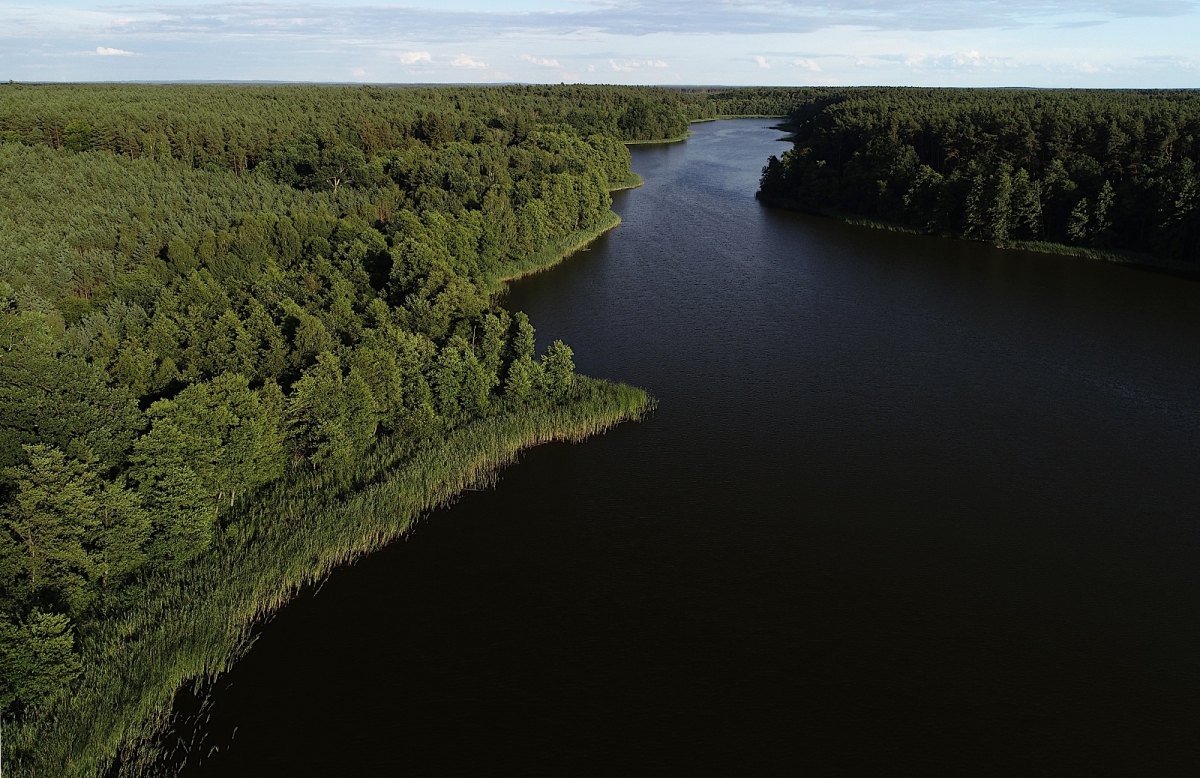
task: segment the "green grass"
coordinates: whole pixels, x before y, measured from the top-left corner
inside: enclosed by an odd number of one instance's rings
[[[585,248],[598,237],[620,225],[621,219],[616,213],[610,210],[596,225],[576,231],[553,241],[538,252],[519,261],[506,264],[484,280],[486,288],[493,294],[501,292],[507,283],[552,268],[577,252]],[[644,184],[644,179],[638,174],[630,171],[622,182],[608,188],[610,193],[639,187]]]
[[[552,242],[538,252],[519,261],[507,263],[495,274],[485,280],[485,285],[494,293],[500,291],[505,283],[549,269],[584,248],[602,234],[616,227],[621,223],[621,219],[615,212],[609,211],[596,225],[571,233]]]
[[[693,133],[690,129],[681,134],[670,138],[650,140],[634,140],[622,141],[626,146],[636,145],[655,145],[676,143],[684,141]]]
[[[615,186],[610,187],[609,191],[612,192],[636,188],[644,185],[644,179],[638,174],[631,171],[622,182]]]
[[[998,247],[1003,248],[1078,257],[1110,262],[1176,270],[1195,270],[1192,265],[1182,262],[1175,262],[1144,253],[1119,250],[1109,250],[1067,245],[1043,241],[1016,241]]]
[[[732,119],[786,119],[791,118],[785,115],[747,114],[722,114],[711,118],[707,118],[691,120],[691,123],[701,123]]]
[[[222,539],[186,570],[151,582],[143,606],[83,630],[80,647],[86,668],[74,693],[42,717],[5,731],[6,777],[99,778],[120,753],[134,775],[154,761],[156,740],[169,726],[174,696],[181,687],[209,682],[225,671],[248,649],[251,627],[285,604],[301,588],[404,534],[422,514],[450,501],[465,489],[490,483],[496,469],[515,461],[523,449],[550,441],[579,441],[625,420],[639,418],[654,406],[651,398],[640,389],[580,377],[575,396],[562,406],[512,409],[453,432],[437,444],[416,447],[384,441],[363,462],[355,482],[336,487],[315,476],[294,477],[268,487],[238,509]]]
[[[695,132],[689,129],[683,133],[669,138],[649,140],[634,140],[622,141],[626,146],[641,145],[656,145],[677,143],[685,141]],[[689,124],[703,123],[731,119],[787,119],[787,116],[778,116],[758,114],[751,114],[737,115],[731,114],[729,115],[719,115],[715,117],[691,120]]]
[[[1129,265],[1184,272],[1194,272],[1194,267],[1186,263],[1170,261],[1147,254],[1116,250],[1106,250],[1041,241],[1015,241],[1002,244],[987,244],[997,248],[1076,257]],[[833,219],[848,224],[901,233],[923,235],[959,240],[972,240],[955,235],[931,233],[886,221],[828,210],[817,212],[804,208],[796,201],[786,198],[764,196],[760,194],[756,196],[765,205]]]

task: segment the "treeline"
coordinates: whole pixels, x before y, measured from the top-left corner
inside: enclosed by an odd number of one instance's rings
[[[702,119],[721,117],[757,116],[787,118],[796,109],[825,94],[829,90],[818,87],[748,87],[734,88],[690,87],[681,89],[698,112],[693,118]]]
[[[815,212],[867,217],[925,232],[981,240],[1000,245],[1052,243],[1106,251],[1131,252],[1175,261],[1196,262],[1200,254],[1200,94],[1193,91],[1117,91],[865,88],[820,90],[792,110],[789,121],[795,126],[795,147],[764,167],[760,192],[763,199]]]
[[[539,355],[529,319],[496,306],[491,295],[508,268],[611,223],[609,190],[629,175],[629,154],[619,138],[676,131],[687,103],[660,90],[533,88],[414,90],[307,88],[0,86],[0,197],[0,549],[0,713],[23,724],[25,748],[37,748],[37,721],[65,702],[80,672],[113,672],[114,655],[83,656],[79,640],[150,599],[156,582],[194,565],[219,538],[239,531],[230,523],[266,484],[318,477],[328,490],[349,489],[383,440],[391,452],[434,446],[454,431],[499,414],[539,414],[571,403],[581,389],[569,347],[556,341]],[[6,737],[7,766],[27,762]]]
[[[333,158],[349,147],[368,157],[419,142],[435,149],[452,142],[518,144],[534,129],[568,131],[583,136],[599,134],[620,140],[654,140],[682,135],[689,121],[731,114],[784,115],[814,90],[729,89],[721,90],[685,90],[645,87],[582,86],[441,87],[437,88],[289,86],[253,87],[193,86],[51,85],[0,84],[0,139],[4,141],[80,151],[104,151],[131,158],[176,159],[192,167],[246,172],[269,157],[274,143],[306,136],[323,147],[334,147]]]

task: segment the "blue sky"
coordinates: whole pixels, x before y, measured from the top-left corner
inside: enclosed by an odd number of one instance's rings
[[[985,0],[894,2],[887,0],[503,0],[389,1],[173,0],[90,2],[83,0],[0,0],[0,80],[267,80],[361,82],[561,82],[656,84],[896,84],[961,86],[1200,87],[1200,0]]]

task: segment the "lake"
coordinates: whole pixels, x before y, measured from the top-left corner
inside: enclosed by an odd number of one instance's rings
[[[745,773],[755,770],[858,774],[952,770],[968,773],[1178,774],[1195,772],[1200,756],[1200,282],[1111,264],[874,230],[762,207],[753,198],[762,164],[787,148],[765,119],[698,124],[686,144],[633,147],[633,164],[646,186],[613,195],[623,225],[562,265],[513,285],[505,306],[529,313],[542,345],[560,337],[573,347],[580,372],[647,387],[661,402],[652,417],[579,444],[544,445],[501,473],[497,489],[472,492],[424,519],[409,537],[335,574],[316,593],[306,592],[260,630],[255,648],[215,687],[206,746],[221,749],[185,771],[186,776]]]

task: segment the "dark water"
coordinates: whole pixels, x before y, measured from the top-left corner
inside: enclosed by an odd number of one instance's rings
[[[209,741],[224,746],[192,776],[591,774],[745,774],[757,769],[816,773],[1195,774],[1200,760],[1200,283],[1078,259],[998,251],[977,245],[877,232],[762,208],[753,199],[759,168],[780,146],[765,120],[700,124],[687,144],[633,150],[647,186],[615,197],[625,225],[559,268],[515,285],[507,304],[530,313],[543,343],[559,336],[574,346],[581,371],[650,388],[662,403],[653,418],[578,445],[547,445],[504,472],[496,491],[472,493],[426,520],[410,538],[334,575],[321,591],[289,605],[217,691]]]

